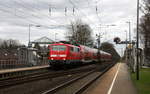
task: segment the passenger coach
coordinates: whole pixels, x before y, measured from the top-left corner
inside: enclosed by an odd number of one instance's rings
[[[85,63],[90,63],[97,62],[101,56],[101,61],[106,61],[111,60],[111,54],[107,53],[103,51],[100,51],[101,54],[98,57],[98,49],[91,48],[86,46],[80,45],[76,45],[61,43],[56,43],[54,44],[50,44],[49,47],[49,58],[48,56],[50,66],[55,66],[70,65],[79,65]]]

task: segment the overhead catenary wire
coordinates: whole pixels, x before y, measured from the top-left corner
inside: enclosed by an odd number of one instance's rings
[[[18,14],[14,13],[13,14],[12,7],[10,7],[7,5],[3,5],[5,4],[1,5],[0,6],[2,7],[0,11],[10,14],[11,15],[12,13],[14,17],[17,17],[23,21],[28,22],[30,23],[28,24],[38,24],[40,23],[36,21],[32,21],[30,18],[32,17],[33,18],[37,17],[36,18],[40,20],[40,17],[35,16],[31,15],[23,15],[26,14],[21,11],[17,9],[16,10],[15,12],[18,11],[16,12],[20,12],[18,16]],[[54,27],[49,27],[52,28],[56,28]],[[30,9],[28,8],[27,8],[28,10]],[[25,6],[24,8],[26,8]],[[57,28],[59,28],[58,26]],[[16,1],[16,3],[17,3],[17,2]],[[6,7],[7,7],[7,8],[6,9]],[[11,10],[10,11],[10,9],[11,9]],[[20,13],[21,13],[21,14],[20,15]],[[43,24],[43,26],[44,26],[44,25]]]
[[[17,19],[20,19],[27,22],[30,22],[30,24],[34,24],[37,25],[39,24],[35,22],[22,16],[16,15],[15,14],[10,12],[10,11],[4,9],[0,9],[0,11],[6,12],[10,14],[14,14],[12,15],[19,18]],[[52,29],[61,28],[65,28],[67,25],[51,25],[45,26],[47,25],[40,25],[43,27],[47,29]],[[25,23],[24,25],[26,25]],[[69,26],[70,25],[68,25],[68,26]]]
[[[14,0],[14,1],[17,5],[22,6],[20,7],[30,11],[28,15],[23,12],[23,10],[20,10],[16,8],[16,12],[19,12],[19,15],[17,14],[16,13],[14,14],[18,16],[16,17],[22,18],[20,19],[26,20],[33,23],[34,24],[36,24],[40,21],[35,21],[34,19],[34,22],[31,18],[30,20],[30,17],[35,18],[39,20],[41,20],[41,16],[49,18],[47,17],[49,16],[44,14],[44,16],[41,12],[39,15],[34,14],[37,12],[35,10],[39,11],[37,10],[41,11],[40,10],[39,8],[35,8],[35,5],[34,7],[32,6],[25,6],[22,4],[23,3],[18,0]],[[77,14],[77,11],[75,11],[75,9],[78,10],[78,12],[79,12],[84,16],[91,22],[94,24],[94,20],[93,22],[91,19],[90,20],[88,16],[87,18],[87,14],[79,9],[76,5],[77,4],[72,4],[74,5],[72,9],[74,15]],[[55,19],[54,21],[52,18],[53,22],[55,21],[56,23]],[[11,15],[13,12],[10,12]],[[24,0],[20,0],[23,1],[24,3]],[[10,10],[6,11],[9,12],[9,11]],[[47,4],[49,5],[48,2]],[[9,6],[8,4],[7,7]],[[51,11],[53,10],[48,10]],[[48,21],[43,21],[46,22]],[[39,0],[38,2],[40,2]]]
[[[5,12],[14,16],[14,17],[18,17],[20,19],[24,21],[29,22],[33,24],[38,24],[33,21],[29,19],[28,19],[25,17],[18,15],[14,14],[14,13],[9,11],[9,10],[4,9],[0,9],[0,11]]]
[[[53,18],[51,18],[51,17],[42,13],[38,13],[38,12],[40,12],[40,9],[30,6],[30,8],[26,6],[25,6],[18,1],[15,0],[15,3],[27,10],[26,10],[31,11],[31,12],[29,12],[30,14],[29,16],[32,16],[38,19],[37,19],[42,21],[41,15],[43,18],[47,18],[48,20],[46,20],[48,23],[53,22],[54,24],[57,24],[58,22],[54,20]],[[24,14],[23,11],[18,10],[19,12]],[[38,15],[35,15],[35,12],[37,14],[38,13]],[[21,1],[23,1],[25,3],[25,2],[22,0]],[[59,22],[61,22],[60,20]],[[34,12],[32,13],[32,12]],[[49,7],[49,6],[48,7]],[[33,14],[34,13],[34,14]],[[55,23],[54,22],[55,22]]]
[[[78,7],[70,0],[69,1],[73,6],[73,7],[79,11],[81,14],[82,12],[82,15],[88,19],[91,23],[91,24],[95,24],[94,23],[91,19],[89,19],[85,13],[81,11],[80,12],[80,8],[79,10]]]
[[[20,15],[19,15],[15,13],[13,13],[13,11],[11,11],[12,9],[13,8],[3,4],[2,6],[0,3],[0,7],[1,5],[0,11],[6,12],[10,14],[12,14],[17,17],[27,22],[27,21],[31,23],[32,24],[38,24],[38,22],[36,22],[30,19],[28,19],[32,17],[28,15],[24,15],[24,13],[21,11],[17,9],[15,11],[16,13],[16,11],[21,12],[22,12]],[[36,16],[31,16],[34,17]],[[7,7],[7,8],[6,9],[6,7]],[[10,10],[10,11],[9,12],[9,10]]]
[[[47,2],[48,3],[42,2],[39,0],[37,2],[44,4],[45,7],[47,5],[48,6],[48,10],[50,15],[49,16],[45,15],[46,16],[49,18],[51,19],[49,20],[54,20],[56,23],[57,25],[58,21],[56,21],[52,18],[51,18],[53,15],[54,10],[57,10],[57,8],[53,5],[52,4]],[[59,21],[59,24],[61,21],[61,24],[64,23],[61,18]],[[35,8],[39,10],[41,9],[37,8]],[[64,7],[63,6],[63,8],[64,8]],[[62,9],[62,8],[61,7],[61,9]],[[44,14],[43,13],[43,15],[44,15]]]
[[[83,16],[87,18],[87,20],[91,22],[90,24],[94,25],[95,23],[95,22],[90,19],[89,18],[85,12],[81,11],[80,10],[76,5],[75,3],[79,3],[75,0],[77,2],[73,3],[73,1],[69,0],[70,3],[80,12]],[[98,14],[98,8],[97,6],[96,13],[97,17],[99,21],[100,22],[101,22],[100,18]],[[97,25],[93,26],[95,27]],[[98,5],[97,2],[96,4]],[[95,5],[94,6],[95,8]],[[89,7],[88,6],[88,8],[89,8]]]
[[[47,17],[49,16],[38,12],[42,11],[41,10],[35,7],[29,6],[31,7],[27,7],[22,4],[23,1],[24,2],[25,1],[21,0],[22,2],[19,1],[20,0],[15,1],[17,0],[13,0],[15,3],[19,5],[25,9],[27,9],[29,11],[34,12],[30,14],[32,14],[32,16],[33,16],[40,19],[43,17],[44,17],[48,19],[47,21],[53,22],[52,21],[56,23],[57,23],[57,22],[51,19],[49,18],[51,17]],[[35,13],[37,14],[39,15],[35,15]],[[50,9],[49,11],[51,11]],[[33,13],[34,13],[34,14],[33,15]],[[48,13],[47,12],[47,14],[48,14]],[[42,17],[41,18],[41,16],[42,16]]]
[[[96,4],[95,11],[96,9],[96,14],[99,21],[100,22],[101,22],[98,12],[98,8]]]

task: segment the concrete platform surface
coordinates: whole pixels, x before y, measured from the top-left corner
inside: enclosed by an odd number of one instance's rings
[[[137,94],[137,91],[133,84],[131,79],[130,77],[130,73],[129,73],[127,65],[124,63],[119,63],[117,64],[113,67],[99,79],[94,83],[84,92],[82,93],[85,94]]]
[[[40,69],[44,68],[48,68],[50,66],[48,65],[41,65],[43,66],[39,66],[27,67],[22,68],[8,69],[0,70],[0,74],[8,73],[21,71],[32,70]]]

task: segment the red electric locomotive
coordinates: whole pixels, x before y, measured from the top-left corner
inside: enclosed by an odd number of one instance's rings
[[[99,57],[98,55],[98,51],[97,49],[86,47],[88,46],[78,45],[79,46],[75,45],[62,43],[57,43],[53,44],[50,44],[49,47],[50,52],[49,53],[49,58],[48,56],[50,66],[55,66],[70,65],[77,65],[85,63],[88,63],[86,62],[90,63],[98,61]],[[106,61],[111,59],[111,55],[108,53],[101,51],[100,50],[101,56],[100,54],[101,58],[101,61]]]
[[[79,64],[81,59],[80,47],[69,44],[59,43],[55,43],[57,44],[53,44],[49,45],[49,49],[50,51],[48,59],[49,59],[49,62],[51,66],[69,64]]]

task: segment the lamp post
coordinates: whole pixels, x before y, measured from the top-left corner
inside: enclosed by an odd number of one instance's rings
[[[125,56],[126,60],[126,64],[127,62],[127,31],[125,29],[126,37],[126,49],[125,53],[126,57]]]
[[[136,73],[137,80],[139,80],[139,58],[138,60],[139,56],[138,52],[139,44],[139,0],[137,0],[137,40],[136,44],[137,54],[137,60]]]
[[[29,26],[29,34],[28,32],[29,36],[29,45],[30,43],[30,29],[32,25],[30,23]]]
[[[125,22],[128,23],[129,27],[129,45],[130,47],[132,43],[131,42],[131,22],[129,21]],[[129,59],[129,65],[131,69],[133,69],[132,66],[131,62],[132,64],[131,59],[131,48],[129,48],[129,56],[130,54]]]
[[[31,43],[30,39],[31,33],[31,27],[33,26],[37,27],[41,27],[41,25],[37,25],[29,24],[28,28],[29,30],[29,36],[28,34],[29,38],[28,42],[29,40],[28,46],[30,46],[30,41]]]
[[[131,22],[129,22],[131,21],[125,22],[129,24],[129,41],[131,44]]]
[[[127,47],[127,42],[128,40],[127,37],[128,39],[127,35],[127,31],[125,29],[126,37],[126,49]]]

